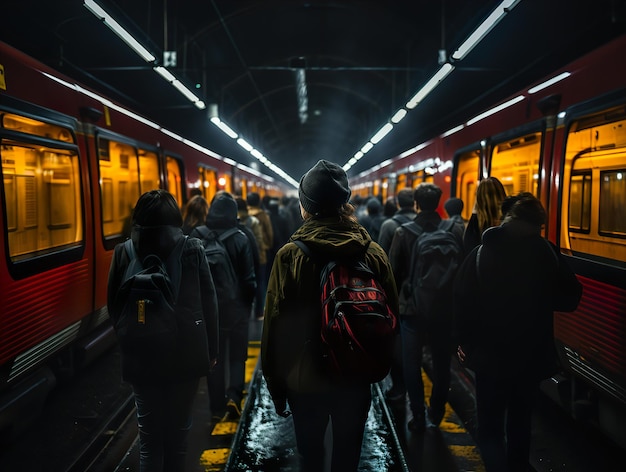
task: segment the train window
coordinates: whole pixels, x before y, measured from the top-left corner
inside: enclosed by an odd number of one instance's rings
[[[199,167],[198,171],[200,180],[200,188],[205,199],[210,202],[215,194],[217,190],[217,175],[215,171],[204,167]],[[255,189],[251,191],[257,191]]]
[[[626,119],[623,113],[618,113],[625,108],[620,106],[616,111],[608,110],[573,122],[568,131],[563,179],[564,184],[562,205],[561,244],[563,248],[569,249],[581,257],[586,257],[623,266],[626,261],[626,185],[624,178],[626,171]]]
[[[83,241],[79,163],[76,151],[56,148],[49,146],[35,145],[17,140],[3,140],[0,150],[3,177],[2,182],[4,192],[3,209],[6,215],[9,254],[12,261],[16,262],[50,253]],[[36,126],[30,129],[20,128],[20,131],[32,132],[36,128],[38,132],[45,128]],[[72,134],[66,131],[62,139],[71,139]],[[59,131],[60,127],[50,126],[49,130]]]
[[[170,156],[166,156],[167,184],[167,189],[175,198],[181,208],[183,205],[182,173],[181,164],[176,158]]]
[[[467,222],[470,218],[475,202],[476,186],[479,176],[479,162],[480,150],[476,149],[471,151],[460,154],[457,159],[456,189],[457,197],[463,200],[464,204],[462,215]]]
[[[9,129],[23,133],[42,137],[68,143],[73,143],[73,138],[71,132],[64,127],[13,114],[4,114],[2,117],[2,128]]]
[[[570,187],[569,227],[571,232],[589,232],[590,228],[591,198],[591,173],[578,173],[572,175]]]
[[[507,195],[514,195],[520,192],[529,192],[538,195],[538,180],[541,151],[541,133],[537,132],[498,143],[492,149],[490,176],[498,178],[505,188]]]
[[[599,230],[600,235],[626,237],[626,213],[623,209],[626,199],[626,168],[618,170],[606,171],[600,173],[600,180],[601,184],[600,191]]]
[[[98,143],[103,236],[107,239],[128,236],[132,209],[140,195],[147,191],[160,188],[160,183],[158,161],[158,155],[154,152],[141,149],[126,143],[100,137]]]

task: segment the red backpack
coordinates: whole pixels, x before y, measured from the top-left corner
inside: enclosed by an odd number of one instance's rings
[[[331,376],[335,378],[367,383],[375,383],[385,378],[389,372],[392,360],[397,326],[397,319],[388,304],[386,295],[374,272],[364,262],[364,257],[354,260],[324,260],[320,257],[323,264],[320,273],[321,305],[321,339],[324,353]],[[294,241],[310,258],[318,260],[303,241]]]

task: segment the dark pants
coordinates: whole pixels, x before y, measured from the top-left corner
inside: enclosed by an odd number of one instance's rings
[[[507,378],[501,375],[476,372],[476,394],[478,433],[478,443],[485,466],[487,472],[495,472],[527,470],[529,459],[531,436],[532,409],[539,391],[539,382],[532,380],[524,379],[519,377]]]
[[[183,472],[185,468],[185,461],[187,450],[187,438],[192,425],[192,412],[194,398],[197,390],[199,378],[185,383],[153,385],[133,385],[139,429],[140,449],[140,472]]]
[[[359,464],[363,437],[371,401],[371,389],[369,385],[355,387],[337,388],[330,392],[321,394],[306,394],[290,391],[287,396],[293,416],[297,446],[301,459],[302,470],[306,472],[319,472],[324,470],[324,437],[329,422],[331,420],[333,437],[331,467],[332,472],[356,472]]]
[[[227,398],[231,399],[239,406],[242,400],[245,381],[245,363],[247,359],[249,322],[247,317],[241,317],[237,322],[227,329],[220,329],[219,342],[219,354],[218,361],[213,370],[207,377],[208,390],[211,411],[214,416],[224,416],[226,409]],[[246,313],[250,312],[251,307],[247,306]],[[228,367],[228,380],[226,379],[227,365]]]
[[[430,408],[436,411],[443,411],[447,400],[450,383],[451,341],[451,329],[446,323],[426,325],[417,316],[401,316],[401,326],[403,361],[403,365],[406,388],[409,396],[410,406],[414,417],[419,418],[424,416],[424,388],[421,371],[422,369],[423,349],[426,344],[430,346],[433,368],[432,382],[433,386],[430,401]]]

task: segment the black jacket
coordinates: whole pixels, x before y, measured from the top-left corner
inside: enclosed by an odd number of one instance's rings
[[[455,311],[455,331],[457,339],[469,356],[470,365],[474,370],[501,375],[524,375],[541,379],[551,374],[555,367],[555,356],[553,334],[553,311],[569,312],[576,309],[582,293],[582,286],[559,251],[536,231],[521,222],[512,221],[489,229],[483,233],[483,243],[471,251],[460,268],[455,281],[454,295]]]
[[[154,366],[143,365],[129,353],[122,352],[122,371],[123,379],[132,383],[178,382],[207,375],[206,367],[209,359],[216,359],[218,355],[218,310],[215,288],[201,242],[194,238],[189,238],[185,244],[181,260],[182,270],[178,300],[176,304],[176,311],[182,315],[192,313],[203,317],[208,341],[208,352],[193,351],[192,343],[184,343],[176,353],[176,358],[172,360],[171,369],[155,370]],[[180,228],[165,226],[142,229],[133,229],[132,238],[138,258],[142,259],[149,254],[155,254],[165,260],[179,240],[184,237]],[[115,327],[120,310],[116,298],[129,262],[129,258],[122,242],[115,247],[109,273],[107,297],[108,312]]]

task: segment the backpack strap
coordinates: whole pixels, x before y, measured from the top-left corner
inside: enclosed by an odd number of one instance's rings
[[[197,237],[202,240],[206,239],[208,238],[210,234],[210,230],[209,229],[206,225],[201,225],[203,226],[198,226],[194,228],[190,235],[192,237]]]
[[[231,236],[241,231],[238,227],[233,227],[229,229],[228,229],[218,236],[218,239],[223,242]]]
[[[419,237],[424,231],[422,227],[418,225],[415,221],[411,221],[401,225],[403,229],[404,228],[412,233],[417,237]]]
[[[314,258],[313,254],[308,245],[302,241],[300,240],[293,240],[294,244],[300,248],[305,254],[306,255],[311,258]]]
[[[166,268],[174,289],[174,300],[177,301],[181,283],[182,273],[182,256],[188,237],[187,235],[183,235],[179,240],[165,262]]]
[[[391,218],[400,225],[411,222],[413,220],[405,214],[394,214]]]
[[[455,224],[455,221],[450,218],[448,219],[442,219],[439,225],[439,228],[445,231],[451,232]]]

